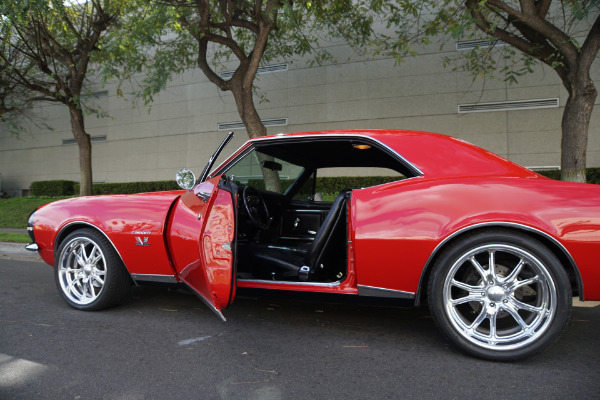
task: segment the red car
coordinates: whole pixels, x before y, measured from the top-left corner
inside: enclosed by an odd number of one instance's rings
[[[487,151],[451,137],[423,132],[392,130],[353,130],[275,135],[250,140],[209,174],[215,158],[233,134],[225,139],[197,181],[187,169],[178,172],[178,181],[187,190],[168,192],[72,198],[42,206],[30,217],[29,230],[34,242],[27,246],[55,268],[56,285],[65,302],[79,310],[99,310],[123,301],[132,283],[184,283],[223,319],[222,311],[234,300],[237,288],[330,294],[337,299],[382,298],[407,301],[415,305],[427,303],[438,326],[451,341],[470,354],[487,359],[512,360],[538,353],[557,339],[568,324],[573,295],[583,300],[600,300],[600,268],[596,258],[600,251],[600,186],[553,181]],[[341,179],[349,186],[322,194],[317,190]]]

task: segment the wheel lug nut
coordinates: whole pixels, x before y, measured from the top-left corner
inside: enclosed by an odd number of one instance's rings
[[[508,299],[505,299],[504,298],[503,303],[507,304],[505,303],[508,303]]]
[[[490,303],[491,308],[492,307],[495,307],[495,303],[491,302],[493,303]]]

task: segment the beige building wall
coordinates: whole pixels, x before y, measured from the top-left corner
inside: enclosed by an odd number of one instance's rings
[[[521,77],[519,83],[511,85],[497,80],[473,80],[468,73],[452,71],[442,65],[442,57],[457,55],[455,43],[447,43],[441,52],[438,45],[398,66],[393,59],[360,60],[310,68],[304,60],[288,63],[288,71],[260,74],[257,82],[259,89],[270,101],[257,105],[262,119],[287,118],[287,125],[267,128],[269,133],[366,128],[396,128],[437,132],[461,138],[528,167],[560,166],[561,119],[567,95],[555,72],[541,65],[534,73]],[[98,89],[107,91],[106,95],[95,100],[96,104],[110,117],[98,118],[92,115],[85,120],[90,136],[106,140],[93,143],[93,176],[95,182],[119,182],[174,179],[175,172],[184,166],[199,173],[210,155],[227,132],[218,130],[218,124],[240,121],[231,93],[220,92],[198,69],[176,77],[148,108],[118,97],[116,84]],[[16,138],[11,135],[7,127],[0,125],[0,169],[1,189],[17,196],[34,181],[60,179],[79,180],[78,151],[76,144],[63,144],[63,140],[72,139],[67,108],[59,105],[40,105],[36,111],[39,121],[53,127],[52,132],[40,124],[27,123],[26,131]],[[458,107],[465,104],[558,98],[559,106],[554,108],[470,113],[458,113]],[[598,98],[591,123],[588,150],[588,167],[600,167],[600,98]],[[227,156],[248,138],[244,129],[238,129],[234,139],[223,153]],[[354,55],[346,46],[331,47],[340,61]],[[592,73],[596,82],[600,82],[600,64],[595,62]]]

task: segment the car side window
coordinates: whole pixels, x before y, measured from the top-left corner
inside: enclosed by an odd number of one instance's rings
[[[355,167],[341,168],[338,167],[334,168],[321,168],[317,170],[316,175],[315,190],[314,199],[324,201],[334,201],[339,192],[345,189],[360,189],[405,179],[406,176],[394,170],[388,168],[368,167]]]
[[[314,171],[306,181],[298,188],[294,194],[293,199],[296,200],[310,200],[321,201],[320,197],[315,198],[316,171]]]

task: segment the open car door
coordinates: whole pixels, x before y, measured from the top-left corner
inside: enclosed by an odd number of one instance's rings
[[[223,175],[200,183],[183,195],[175,206],[168,231],[168,243],[174,266],[181,280],[189,286],[221,319],[226,320],[220,310],[225,308],[232,302],[235,295],[236,277],[234,254],[235,250],[235,214],[237,198],[237,186]]]

